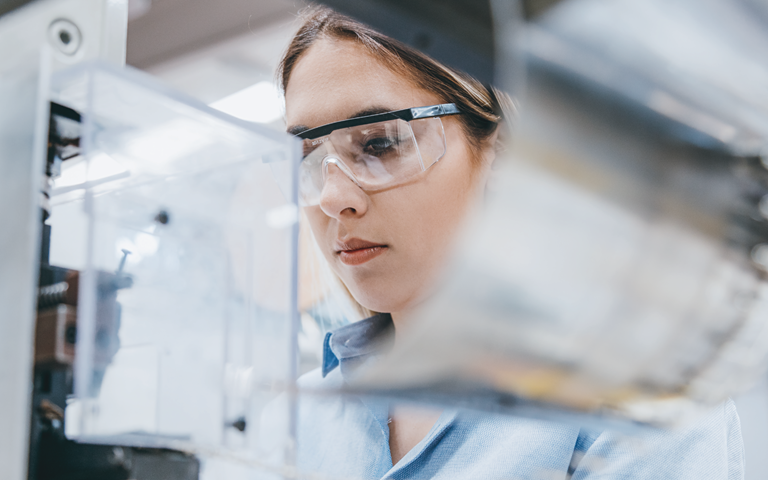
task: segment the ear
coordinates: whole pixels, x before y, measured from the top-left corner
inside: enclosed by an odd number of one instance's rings
[[[498,145],[499,141],[499,133],[501,129],[506,127],[502,123],[498,123],[497,127],[491,136],[487,139],[485,143],[484,154],[484,159],[486,164],[491,168],[492,168],[495,161],[500,150]]]
[[[482,170],[482,183],[481,183],[483,191],[487,190],[488,186],[488,183],[492,176],[492,172],[500,150],[498,147],[499,137],[499,131],[504,127],[500,124],[493,133],[492,135],[485,140],[482,154],[483,156],[483,160],[481,168]]]

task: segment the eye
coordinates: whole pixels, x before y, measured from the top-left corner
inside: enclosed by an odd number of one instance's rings
[[[399,139],[395,137],[384,135],[366,139],[363,144],[363,152],[368,155],[377,156],[381,156],[390,153],[395,150],[399,143]]]

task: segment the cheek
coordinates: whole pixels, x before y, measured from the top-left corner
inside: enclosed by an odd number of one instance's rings
[[[471,162],[461,150],[445,157],[428,171],[423,180],[415,184],[388,192],[392,197],[389,201],[380,205],[387,214],[388,220],[399,238],[401,247],[408,250],[416,258],[415,263],[419,263],[421,268],[433,266],[424,264],[436,261],[436,257],[441,259],[452,242],[458,228],[462,223],[466,212],[474,197],[475,185]]]
[[[464,148],[447,152],[443,159],[435,165],[435,170],[429,178],[429,197],[425,202],[426,209],[435,221],[448,226],[460,223],[463,219],[463,215],[466,209],[470,205],[475,189],[475,179],[480,177],[474,171],[471,159]]]

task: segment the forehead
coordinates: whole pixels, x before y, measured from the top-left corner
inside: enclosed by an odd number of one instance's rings
[[[410,78],[389,68],[365,48],[350,40],[321,39],[316,42],[300,57],[293,70],[286,88],[286,118],[288,126],[302,125],[311,128],[328,123],[349,118],[362,111],[381,108],[388,110],[396,110],[439,103],[437,96],[416,86]]]

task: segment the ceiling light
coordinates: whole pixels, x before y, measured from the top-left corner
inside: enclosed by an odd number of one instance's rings
[[[243,120],[261,123],[269,123],[283,116],[283,105],[277,88],[272,82],[263,81],[249,87],[210,104],[211,107]]]

